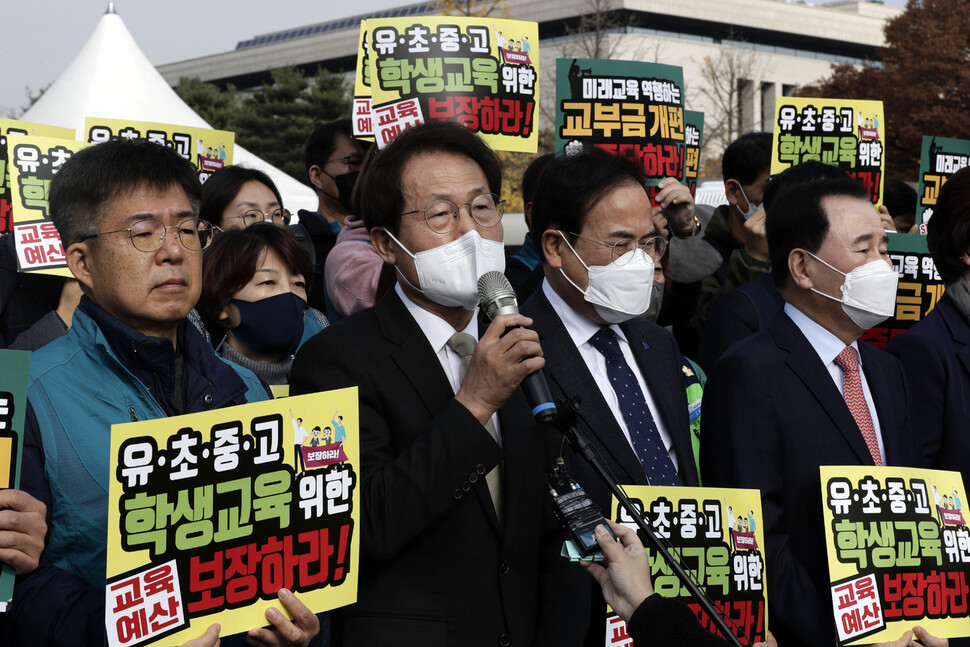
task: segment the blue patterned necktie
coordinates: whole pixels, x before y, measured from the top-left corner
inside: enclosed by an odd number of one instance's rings
[[[635,452],[641,463],[650,483],[654,485],[681,485],[677,472],[666,449],[636,377],[623,355],[616,336],[612,330],[604,327],[590,339],[590,343],[604,356],[611,386],[617,397]]]

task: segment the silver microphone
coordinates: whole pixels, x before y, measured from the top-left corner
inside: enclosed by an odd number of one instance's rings
[[[478,281],[478,291],[482,308],[489,320],[493,320],[498,316],[518,313],[517,297],[510,283],[504,274],[498,271],[490,271],[481,276]]]

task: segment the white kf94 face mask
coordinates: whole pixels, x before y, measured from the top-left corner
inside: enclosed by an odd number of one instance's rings
[[[479,304],[478,279],[489,271],[505,272],[504,243],[484,239],[473,229],[457,239],[434,248],[413,254],[391,233],[385,230],[388,236],[402,248],[414,260],[419,286],[414,285],[398,270],[399,274],[408,285],[435,303],[448,307],[461,307],[467,310],[474,310]]]
[[[559,268],[566,280],[584,295],[584,300],[591,304],[602,319],[610,324],[618,324],[645,313],[650,306],[654,278],[655,264],[652,258],[639,248],[635,248],[618,259],[619,265],[615,262],[602,266],[587,266],[563,234],[559,232],[573,253],[588,271],[588,287],[584,292]]]
[[[876,260],[853,269],[847,273],[842,272],[820,258],[806,250],[808,254],[829,268],[845,277],[841,289],[842,295],[840,299],[811,288],[813,292],[830,299],[841,302],[843,310],[855,324],[866,331],[894,314],[898,278],[898,274],[885,260]]]

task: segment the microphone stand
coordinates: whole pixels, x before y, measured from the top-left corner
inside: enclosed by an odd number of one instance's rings
[[[623,508],[627,510],[640,528],[682,583],[729,643],[735,647],[743,647],[733,630],[729,629],[727,624],[710,599],[696,584],[660,540],[641,514],[611,478],[608,471],[588,441],[575,425],[577,405],[572,401],[558,403],[558,414],[549,421],[565,438],[570,445],[593,469],[608,486]]]

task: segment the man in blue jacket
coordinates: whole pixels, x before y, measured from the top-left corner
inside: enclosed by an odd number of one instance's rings
[[[48,534],[39,567],[17,583],[14,607],[4,626],[6,644],[70,645],[104,645],[104,624],[110,425],[198,412],[270,398],[267,388],[251,371],[220,360],[185,317],[200,296],[202,251],[211,241],[213,228],[197,218],[202,189],[192,166],[171,149],[145,141],[118,141],[93,146],[75,155],[59,171],[51,185],[49,207],[66,253],[67,264],[84,291],[69,333],[33,354],[28,390],[21,487],[46,505]],[[316,617],[295,607],[297,623],[282,621],[272,630],[253,630],[250,635],[303,645],[318,632]]]

